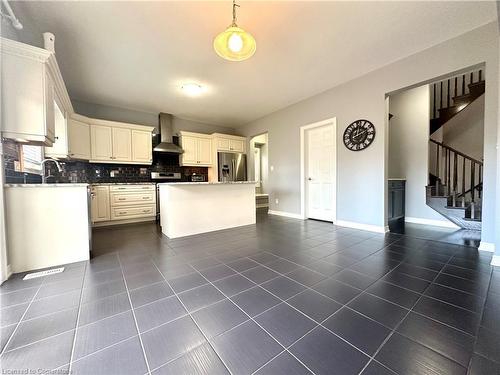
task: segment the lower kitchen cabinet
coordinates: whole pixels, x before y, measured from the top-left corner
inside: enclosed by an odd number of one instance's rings
[[[104,225],[112,225],[126,223],[154,220],[156,216],[156,190],[154,184],[134,184],[128,185],[114,184],[108,185],[94,185],[92,188],[93,195],[92,206],[92,221],[99,226]]]
[[[105,221],[110,221],[110,201],[109,186],[92,186],[91,191],[91,215],[93,223]]]

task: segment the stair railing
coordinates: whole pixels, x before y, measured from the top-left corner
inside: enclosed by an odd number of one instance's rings
[[[432,88],[431,97],[432,95],[432,112],[431,117],[434,119],[439,117],[438,111],[441,109],[450,107],[455,98],[466,95],[468,92],[468,85],[471,84],[480,82],[483,80],[482,69],[479,69],[466,73],[437,82],[431,84]]]
[[[460,200],[461,207],[465,207],[467,198],[470,198],[472,218],[474,219],[474,206],[477,202],[476,199],[480,200],[482,196],[483,172],[483,162],[469,156],[449,146],[437,141],[430,139],[430,152],[435,152],[435,165],[430,167],[437,178],[436,185],[436,195],[440,195],[440,183],[445,186],[444,194],[452,198],[452,206],[457,207],[457,200]],[[435,150],[431,150],[434,146]]]

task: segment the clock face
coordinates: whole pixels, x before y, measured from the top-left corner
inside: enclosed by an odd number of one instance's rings
[[[355,121],[348,126],[345,131],[343,137],[344,143],[347,148],[352,151],[359,151],[363,150],[369,146],[373,141],[375,137],[375,128],[373,124],[367,120],[361,119]]]

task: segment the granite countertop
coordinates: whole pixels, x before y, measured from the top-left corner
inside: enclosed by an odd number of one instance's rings
[[[5,184],[4,187],[7,188],[48,188],[69,187],[87,187],[90,185],[87,183],[42,183],[44,184],[38,183],[34,183],[36,184]]]
[[[157,185],[219,185],[240,184],[254,184],[257,182],[253,181],[232,181],[228,182],[185,182],[165,183],[160,183]]]
[[[94,183],[90,183],[90,185],[155,185],[155,182],[149,182],[145,181],[147,182],[104,182]]]

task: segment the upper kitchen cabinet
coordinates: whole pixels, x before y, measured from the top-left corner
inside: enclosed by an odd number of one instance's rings
[[[91,143],[91,157],[92,161],[105,161],[109,162],[113,160],[113,132],[111,127],[105,126],[101,126],[92,124],[90,125]]]
[[[90,132],[90,126],[88,122],[86,122],[84,118],[80,119],[75,119],[76,115],[68,119],[68,156],[73,159],[87,160],[91,160]]]
[[[152,136],[151,132],[147,131],[137,130],[131,130],[132,148],[132,159],[138,162],[142,162],[149,165],[152,161]]]
[[[205,134],[180,131],[180,137],[181,145],[184,152],[180,155],[180,164],[183,166],[205,166],[209,167],[212,166],[212,136]]]
[[[60,110],[60,106],[56,104],[55,111],[55,141],[52,147],[45,147],[45,156],[58,159],[66,159],[89,160],[91,157],[90,142],[90,132],[89,119],[83,116],[74,114],[70,116]]]
[[[129,164],[152,164],[152,135],[153,127],[122,123],[104,120],[90,119],[90,128],[91,162],[99,162]]]
[[[1,71],[2,89],[1,117],[2,121],[2,136],[20,142],[39,145],[52,146],[56,139],[56,126],[61,127],[63,121],[61,115],[65,116],[73,111],[54,53],[43,49],[7,39],[1,38],[1,47],[2,67]]]
[[[246,153],[246,138],[238,136],[216,133],[211,136],[213,136],[215,146],[217,151],[231,152],[240,153]]]

